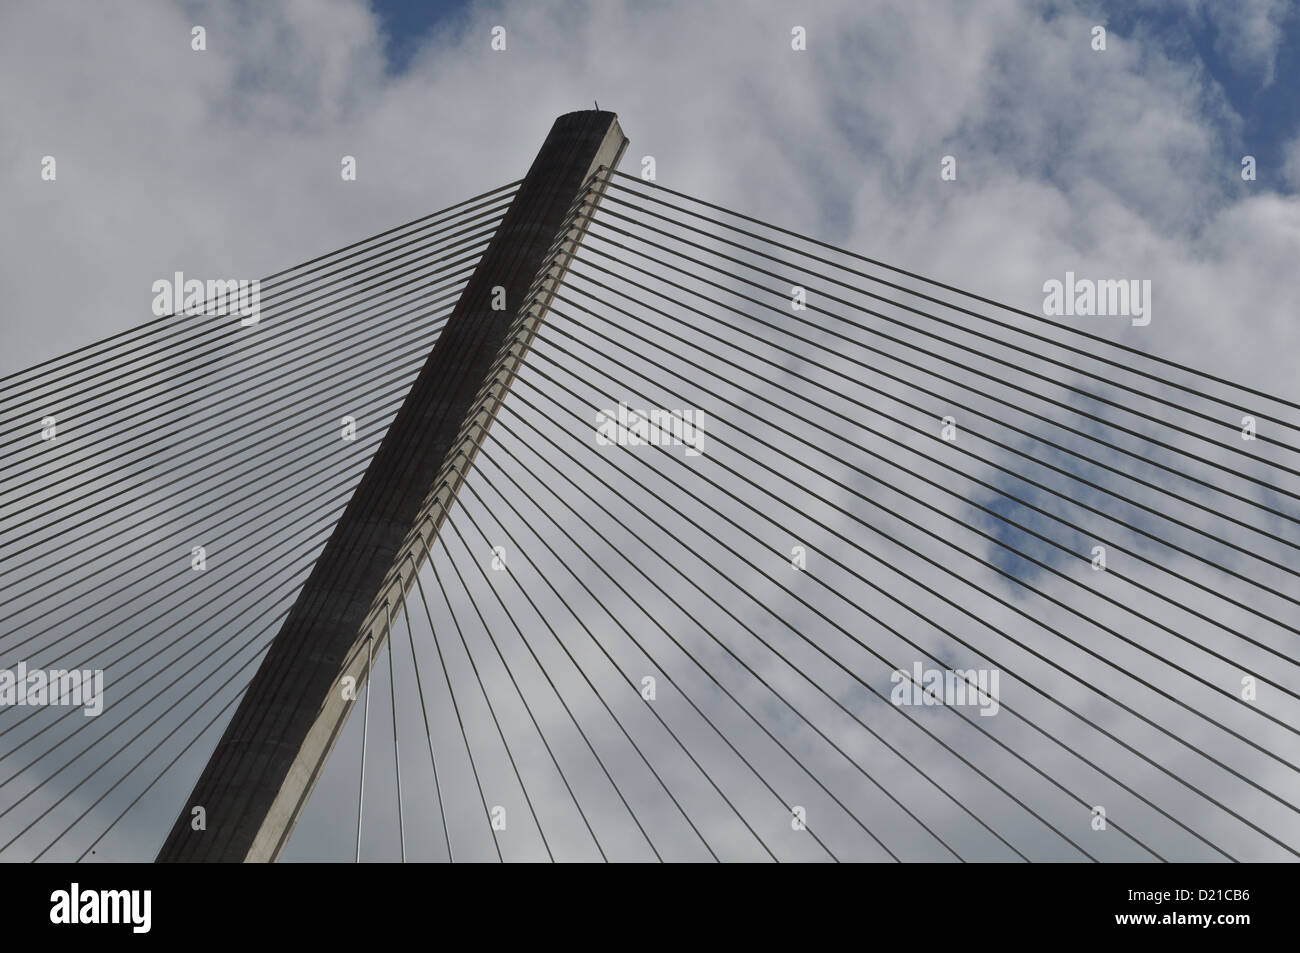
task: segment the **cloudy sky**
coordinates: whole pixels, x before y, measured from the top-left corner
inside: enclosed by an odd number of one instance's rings
[[[1144,3],[1112,13],[1103,5],[980,3],[767,5],[669,4],[634,12],[620,4],[359,4],[310,3],[202,5],[45,3],[7,5],[4,58],[5,219],[22,239],[5,255],[7,371],[139,322],[152,279],[180,268],[266,274],[401,220],[409,209],[436,209],[519,176],[554,116],[596,101],[622,115],[634,158],[654,154],[662,182],[859,249],[889,251],[891,259],[1018,304],[1037,305],[1042,281],[1073,264],[1124,273],[1135,264],[1158,285],[1160,317],[1151,333],[1163,346],[1287,384],[1284,371],[1256,365],[1258,339],[1289,340],[1295,285],[1278,279],[1295,251],[1293,190],[1300,181],[1300,142],[1290,81],[1299,53],[1285,3],[1249,3],[1230,14],[1213,3]],[[936,171],[943,154],[958,158],[958,185],[944,188]],[[358,157],[358,180],[345,185],[337,172],[342,154]],[[809,31],[806,56],[789,55],[794,21]],[[42,183],[39,162],[47,154],[58,160],[58,185]],[[194,53],[188,38],[195,23],[207,28],[208,50]],[[507,26],[508,50],[492,54],[490,28]],[[1091,50],[1090,28],[1109,26],[1105,53]],[[1241,181],[1240,159],[1257,158],[1257,181]]]
[[[0,18],[0,205],[7,229],[0,376],[149,320],[153,281],[174,274],[263,276],[521,177],[557,114],[593,106],[616,111],[630,141],[622,169],[634,173],[652,156],[659,184],[1038,314],[1046,281],[1076,275],[1151,281],[1151,324],[1079,317],[1080,328],[1295,402],[1300,396],[1291,359],[1300,341],[1300,12],[1284,1],[1096,3],[1011,2],[621,3],[466,2],[96,3],[6,3]],[[817,550],[858,569],[858,558],[808,521],[870,536],[825,501],[870,513],[836,478],[874,494],[863,470],[898,485],[898,473],[823,439],[808,422],[782,421],[808,442],[797,453],[820,470],[800,476],[786,513],[754,487],[746,498],[778,516],[786,534],[763,526],[765,546],[818,538]],[[1138,749],[1197,783],[1290,846],[1300,844],[1296,811],[1258,789],[1300,797],[1298,772],[1261,753],[1206,729],[1203,745],[1258,786],[1242,785],[1163,737],[1127,734]],[[636,381],[607,365],[604,377],[563,379],[582,418],[620,401],[709,408],[719,466],[774,418],[746,402],[762,425],[726,411],[699,379]],[[287,855],[291,859],[350,859],[359,731],[354,717]],[[1091,647],[1100,645],[1079,615],[1028,597],[986,569],[989,562],[1060,593],[1072,590],[972,536],[979,569],[928,543],[926,553]],[[1081,859],[1046,829],[1024,829],[1007,796],[964,774],[942,750],[912,751],[1034,859]],[[945,512],[1024,548],[1025,539],[971,504],[1002,507],[997,492],[1025,489],[997,467],[962,459],[957,465],[987,482],[960,486],[965,503],[932,492],[930,509],[890,500],[895,510],[945,534]],[[1213,507],[1274,533],[1268,541],[1234,523],[1237,543],[1293,565],[1298,526],[1172,479],[1200,508],[1169,511],[1211,529]],[[436,565],[443,578],[506,531],[525,532],[482,481]],[[866,817],[893,811],[774,705],[754,700],[764,722],[797,751],[827,759],[821,778]],[[114,846],[115,857],[148,858],[202,761],[200,744]],[[1246,858],[1290,856],[1236,817],[1199,800],[1180,819]],[[972,375],[996,367],[942,354],[994,427],[1039,425],[993,406],[1025,407],[1026,397]],[[798,592],[852,631],[866,633],[849,608],[877,603],[863,581],[827,568],[825,592],[810,582]],[[1210,682],[1235,690],[1235,671],[1161,642],[1117,609],[1076,602],[1095,618],[1142,637]],[[1000,841],[972,831],[958,810],[935,794],[927,815],[971,859],[1015,859]],[[1226,466],[1294,491],[1297,480],[1197,436],[1191,444],[1223,467],[1195,471],[1227,485]],[[1179,589],[1181,599],[1291,655],[1284,630]],[[718,515],[692,507],[725,501],[695,480],[726,475],[699,465],[671,512],[697,527],[721,527]],[[507,473],[529,479],[505,454],[535,445],[509,413],[483,473],[504,491]],[[1162,807],[1183,802],[1172,778],[1118,755],[1111,767]],[[1135,730],[1122,713],[1034,668],[1032,677],[1116,732]],[[579,310],[570,305],[539,344],[536,370],[555,376],[565,356]],[[638,805],[676,857],[696,858],[698,845],[659,800]],[[884,618],[960,667],[975,661],[897,605]],[[1149,815],[1151,841],[1172,858],[1212,857],[1185,830]],[[1200,699],[1195,705],[1277,751],[1296,738]],[[1098,662],[1061,648],[1060,661],[1127,698],[1150,702]],[[775,596],[777,615],[830,646],[834,626]],[[1150,608],[1170,628],[1216,645],[1221,633],[1169,606]],[[1294,578],[1219,548],[1212,555],[1293,594]],[[1033,621],[990,602],[983,615],[1042,649]],[[1297,687],[1295,668],[1233,642],[1234,656]],[[756,858],[754,839],[719,815],[719,851]],[[860,827],[835,826],[844,857],[881,857]],[[919,441],[893,458],[942,480],[934,449]],[[677,579],[694,617],[716,632],[735,628]],[[994,718],[1008,743],[1048,760],[1026,725]],[[443,828],[425,806],[411,836],[436,857]],[[1028,497],[1056,513],[1087,519],[1058,500],[1098,501],[1060,482],[1061,494]],[[631,857],[640,849],[610,808],[600,833]],[[558,384],[526,372],[519,391],[541,409]],[[591,269],[574,276],[575,300],[602,309],[615,299],[593,292]],[[1026,524],[1085,551],[1092,540],[1035,517]],[[826,730],[865,758],[877,755],[849,722]],[[583,857],[583,831],[559,808],[551,822]],[[1257,598],[1238,578],[1200,576],[1241,602]],[[968,635],[974,624],[937,605],[927,619]],[[1003,696],[1043,719],[1042,696],[1018,695],[1008,675]],[[831,693],[860,715],[858,690],[825,674]],[[901,439],[925,426],[901,412],[882,428]],[[1087,750],[1112,752],[1078,724],[1059,724]],[[1162,591],[1168,575],[1145,562],[1131,577]],[[1159,539],[1185,541],[1164,522],[1128,515]],[[413,634],[456,627],[435,605]],[[903,851],[909,859],[943,859],[920,834]],[[375,780],[375,827],[382,826],[391,782]],[[1087,773],[1061,756],[1059,775],[1079,790]],[[1070,404],[1066,380],[1026,384]],[[638,769],[610,734],[616,775]],[[1127,668],[1165,678],[1150,658],[1121,657]],[[879,777],[904,789],[916,779],[892,764]],[[555,453],[536,459],[538,503]],[[1106,845],[1102,859],[1143,859],[1128,846]],[[1146,542],[1133,548],[1168,566],[1176,557]],[[1294,515],[1292,498],[1244,491]],[[1294,605],[1258,597],[1293,627]],[[824,415],[849,446],[873,444]],[[913,559],[877,539],[871,544],[897,565]],[[480,539],[469,514],[503,521]],[[946,587],[941,570],[920,561],[921,579]],[[782,840],[789,857],[815,859],[819,852]],[[803,784],[775,754],[772,776]],[[470,795],[454,825],[478,824]],[[903,644],[889,660],[907,666],[920,655]],[[356,181],[339,176],[342,156],[356,157]],[[1294,455],[1271,448],[1259,456],[1295,467]],[[1121,468],[1128,459],[1090,446],[1090,454]],[[638,342],[622,358],[657,365]],[[390,824],[373,856],[394,856]],[[1134,453],[1174,465],[1171,457],[1128,442]],[[661,605],[674,635],[693,629]],[[1156,705],[1152,718],[1177,725],[1179,713]],[[578,721],[603,717],[584,695]],[[1289,696],[1270,710],[1284,718],[1298,710]],[[996,448],[985,456],[1017,470],[1011,454]],[[493,27],[505,27],[506,50],[491,49]],[[862,416],[837,396],[817,404]],[[191,49],[193,27],[205,28],[206,50]],[[453,750],[459,736],[439,728],[438,745]],[[792,28],[803,27],[807,49],[791,49]],[[1068,824],[1054,794],[1033,789]],[[41,177],[46,156],[58,163],[54,182]],[[466,856],[492,843],[466,835]],[[606,625],[594,598],[583,618]],[[760,794],[735,781],[761,816]],[[955,179],[940,177],[944,157],[955,159]],[[696,682],[696,697],[712,699],[717,687]],[[762,450],[777,472],[794,465]],[[607,600],[615,582],[591,578]],[[1082,474],[1076,457],[1049,457]],[[1148,599],[1118,585],[1120,601]],[[789,816],[768,819],[778,839]],[[701,794],[700,817],[719,808]],[[786,376],[802,367],[775,356]],[[576,774],[594,770],[574,752]],[[781,667],[753,657],[769,677]],[[737,512],[758,533],[761,517]],[[741,544],[741,527],[718,529]]]

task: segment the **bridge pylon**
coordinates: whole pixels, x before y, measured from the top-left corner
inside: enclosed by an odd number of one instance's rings
[[[587,216],[604,191],[600,171],[616,167],[627,144],[614,112],[589,110],[558,117],[464,289],[447,322],[157,856],[158,861],[273,861],[280,856],[389,632],[389,619],[410,587],[547,310],[551,298],[586,230]],[[196,806],[204,808],[205,829],[195,830],[192,820]],[[342,688],[350,675],[358,689],[347,699]]]

